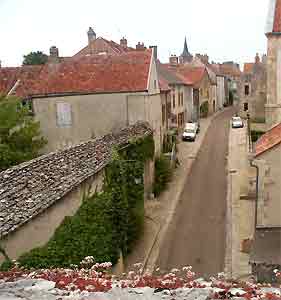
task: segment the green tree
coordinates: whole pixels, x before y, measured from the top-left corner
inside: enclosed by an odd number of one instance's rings
[[[48,59],[48,56],[42,52],[40,51],[36,51],[38,52],[30,52],[29,54],[25,55],[24,56],[23,65],[41,65],[46,63]]]
[[[10,97],[0,96],[0,172],[10,167],[32,159],[38,156],[41,148],[46,144],[46,140],[40,136],[40,124],[33,119],[30,115],[28,107],[22,105],[21,101],[14,97]]]

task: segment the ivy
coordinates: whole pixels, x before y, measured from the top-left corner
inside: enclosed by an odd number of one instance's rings
[[[102,193],[96,193],[91,197],[85,197],[81,206],[74,216],[65,218],[61,225],[57,229],[54,235],[47,244],[42,247],[36,248],[22,255],[18,260],[20,264],[28,268],[72,267],[70,265],[77,265],[87,256],[93,256],[97,262],[102,262],[109,261],[115,264],[119,258],[120,250],[125,256],[131,251],[135,242],[139,237],[143,229],[144,215],[144,182],[143,178],[145,161],[154,157],[154,143],[152,135],[143,138],[129,141],[128,144],[120,148],[115,148],[112,154],[112,159],[105,169],[103,189]]]

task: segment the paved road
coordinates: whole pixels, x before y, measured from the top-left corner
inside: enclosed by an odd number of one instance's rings
[[[161,270],[166,271],[176,268],[189,265],[193,266],[193,270],[200,276],[208,276],[215,275],[224,270],[226,217],[226,204],[227,186],[226,167],[228,146],[229,126],[229,121],[235,110],[230,109],[224,112],[214,119],[207,132],[197,158],[192,167],[183,191],[173,220],[168,229],[166,237],[160,250],[160,254],[157,263]]]

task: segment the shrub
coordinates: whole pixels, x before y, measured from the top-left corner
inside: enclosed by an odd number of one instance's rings
[[[153,191],[154,191],[155,196],[159,196],[160,195],[162,191],[164,191],[171,179],[172,175],[172,171],[168,159],[161,155],[160,157],[155,160],[155,178]]]
[[[202,118],[206,118],[208,116],[209,110],[209,105],[208,101],[205,101],[200,107],[200,114]]]
[[[251,136],[252,142],[255,142],[265,133],[261,131],[256,131],[252,130],[251,132]]]

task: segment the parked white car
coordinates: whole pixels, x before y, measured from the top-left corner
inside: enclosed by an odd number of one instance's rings
[[[182,135],[182,140],[185,141],[195,141],[197,133],[199,129],[198,124],[196,123],[186,123],[185,126],[184,131]]]
[[[244,126],[243,120],[239,117],[237,116],[233,117],[232,118],[232,128],[243,128]]]

